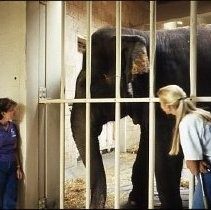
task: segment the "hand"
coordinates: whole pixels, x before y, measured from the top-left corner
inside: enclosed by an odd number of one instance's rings
[[[198,175],[200,173],[205,173],[209,170],[207,169],[210,169],[210,166],[206,161],[202,160],[186,160],[186,164],[188,169],[190,170],[193,175]]]
[[[198,175],[200,173],[199,168],[199,162],[201,161],[195,160],[186,160],[186,165],[187,167],[193,175]]]
[[[20,180],[24,178],[24,174],[21,168],[17,168],[16,175],[18,180]]]
[[[206,161],[202,160],[199,162],[199,170],[202,174],[203,173],[209,172],[208,171],[210,168],[210,166]]]

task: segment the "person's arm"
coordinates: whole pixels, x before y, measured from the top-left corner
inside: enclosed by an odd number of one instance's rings
[[[187,167],[193,175],[197,175],[200,171],[200,163],[203,159],[203,153],[200,141],[202,131],[203,127],[202,120],[196,115],[188,115],[187,117],[182,120],[179,127],[180,137],[180,141],[186,162]]]
[[[20,154],[19,150],[20,152],[19,143],[17,143],[16,152],[16,158],[17,168],[21,168]]]
[[[17,131],[18,134],[17,137],[16,154],[16,158],[17,168],[17,173],[16,171],[17,177],[18,179],[22,179],[24,174],[22,169],[22,165],[20,159],[20,136],[18,131]],[[15,129],[17,130],[17,128]]]
[[[19,147],[18,144],[16,150],[16,154],[17,168],[17,172],[16,170],[17,177],[18,179],[22,179],[23,178],[23,174],[22,167],[20,161],[20,157],[19,153],[20,155],[19,151]]]
[[[197,160],[186,160],[186,165],[187,167],[193,175],[197,175],[200,171],[199,170],[199,161]]]
[[[210,166],[206,161],[202,160],[186,160],[186,165],[187,167],[193,175],[198,175],[200,173],[206,173],[210,168]]]

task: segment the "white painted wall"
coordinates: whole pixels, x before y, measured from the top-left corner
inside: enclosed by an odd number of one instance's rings
[[[58,104],[53,104],[47,105],[47,109],[45,111],[44,105],[38,104],[39,98],[39,87],[45,87],[47,91],[47,98],[60,98],[61,50],[61,1],[52,1],[41,3],[38,1],[29,1],[27,4],[27,16],[26,20],[27,24],[27,46],[26,50],[27,60],[27,73],[26,77],[27,83],[27,138],[30,144],[27,144],[27,169],[28,179],[31,187],[26,188],[26,208],[38,208],[38,201],[45,201],[46,197],[47,202],[43,204],[43,207],[52,208],[59,208],[59,194],[60,190],[59,185],[59,168],[60,162],[59,158],[60,150],[60,110]],[[45,122],[45,114],[48,116]],[[45,125],[47,129],[45,133]]]
[[[39,88],[42,87],[46,88],[48,98],[60,98],[61,50],[61,9],[62,1],[51,1],[38,3],[40,1],[29,1],[27,4],[27,47],[26,51],[27,57],[27,107],[29,111],[27,113],[27,128],[28,126],[27,134],[30,144],[27,144],[27,169],[30,179],[30,185],[34,182],[33,186],[26,191],[26,208],[38,208],[38,201],[48,201],[41,207],[54,208],[59,208],[59,192],[60,194],[59,179],[60,173],[59,169],[60,161],[59,157],[60,153],[60,104],[48,104],[46,110],[44,105],[38,104],[39,98]],[[47,129],[45,133],[45,125]],[[45,121],[45,114],[47,118]]]
[[[26,96],[26,126],[25,124],[26,130],[26,164],[25,169],[26,177],[25,184],[26,182],[25,197],[25,201],[24,208],[37,208],[38,204],[38,169],[39,165],[38,164],[38,78],[39,56],[39,44],[38,46],[39,38],[39,20],[37,17],[39,10],[39,4],[35,2],[31,2],[30,4],[26,4],[26,38],[25,43],[26,41],[26,73],[24,76],[26,83],[26,90],[25,88]]]
[[[48,97],[56,98],[60,98],[60,82],[61,60],[61,2],[48,2],[47,25],[47,39],[43,38],[40,29],[44,26],[40,24],[43,17],[40,13],[40,5],[39,1],[0,1],[0,93],[0,97],[10,97],[19,103],[19,113],[16,120],[20,128],[23,169],[25,173],[25,180],[19,184],[19,199],[18,208],[38,209],[38,200],[42,198],[45,190],[48,199],[48,203],[50,208],[58,207],[59,203],[59,109],[59,105],[49,105],[48,109],[47,132],[47,140],[48,146],[46,163],[48,163],[47,170],[47,181],[45,184],[43,178],[45,174],[41,166],[44,161],[42,154],[43,150],[38,149],[43,142],[41,136],[45,136],[41,131],[38,137],[38,132],[44,125],[42,118],[42,114],[38,114],[38,91],[39,85],[46,85],[48,92]],[[47,48],[40,48],[45,44],[45,40]],[[43,66],[46,71],[42,76]],[[43,83],[40,78],[45,79]],[[41,122],[39,128],[37,123]],[[38,122],[39,116],[41,120]]]
[[[62,1],[48,1],[47,5],[46,40],[46,80],[47,98],[60,98],[60,91],[61,69],[61,24],[61,19],[62,15],[61,10]],[[59,195],[60,189],[59,189],[60,163],[60,147],[60,104],[52,104],[47,106],[47,184],[47,196],[48,208],[59,208]]]
[[[26,3],[23,1],[20,2],[16,1],[0,1],[0,97],[8,97],[13,99],[20,104],[19,109],[19,113],[16,120],[18,125],[19,125],[21,138],[22,159],[24,171],[26,167],[26,146],[27,142],[26,127],[26,116],[25,112],[26,100],[26,57],[25,52],[26,42]],[[20,192],[19,199],[21,203],[22,208],[24,204],[24,191],[27,187],[27,181],[24,185],[23,182],[19,185]]]

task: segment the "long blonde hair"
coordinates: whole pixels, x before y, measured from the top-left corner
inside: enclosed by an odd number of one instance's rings
[[[189,97],[188,99],[187,96],[183,89],[177,85],[168,85],[163,87],[158,90],[157,94],[160,99],[160,103],[161,102],[165,105],[171,105],[175,108],[176,112],[176,121],[175,126],[173,130],[172,143],[169,155],[177,155],[179,152],[180,144],[179,129],[179,125],[182,119],[186,114],[191,113],[196,113],[198,114],[206,120],[211,122],[211,113],[200,108],[197,108]]]

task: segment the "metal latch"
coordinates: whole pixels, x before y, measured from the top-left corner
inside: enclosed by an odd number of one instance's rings
[[[47,96],[47,89],[44,87],[39,87],[39,98],[46,98]]]

